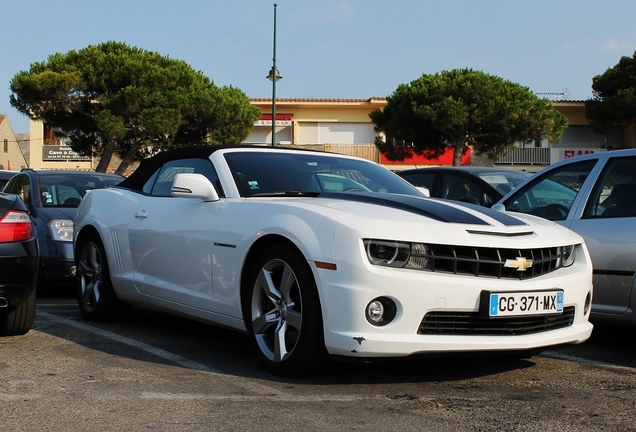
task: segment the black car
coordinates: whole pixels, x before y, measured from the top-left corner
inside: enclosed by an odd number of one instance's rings
[[[17,173],[16,171],[4,170],[0,170],[0,191],[1,191],[11,177],[12,177]]]
[[[87,190],[109,187],[117,184],[125,178],[114,174],[90,172],[35,169],[23,169],[5,184],[4,192],[19,195],[27,206],[36,231],[40,249],[40,263],[37,282],[39,292],[42,293],[55,286],[74,286],[76,270],[74,260],[72,244],[73,238],[73,221],[78,206]]]
[[[35,317],[36,278],[39,256],[37,239],[26,205],[15,195],[0,193],[0,336],[8,336],[26,334],[31,328]]]
[[[531,177],[531,173],[505,168],[466,166],[444,166],[442,167],[429,167],[396,171],[397,174],[415,186],[427,188],[431,197],[462,201],[483,206],[490,207],[497,202],[506,194],[524,180]]]

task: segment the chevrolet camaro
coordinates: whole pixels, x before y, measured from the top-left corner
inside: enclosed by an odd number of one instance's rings
[[[227,146],[195,146],[161,152],[143,161],[131,176],[115,187],[88,191],[75,216],[74,244],[79,308],[85,319],[106,321],[123,317],[134,306],[167,312],[247,333],[258,356],[269,371],[285,376],[322,372],[332,358],[368,360],[415,356],[423,354],[506,353],[522,355],[562,344],[584,342],[593,330],[588,320],[592,298],[592,264],[582,237],[557,224],[535,216],[496,211],[471,204],[427,198],[417,189],[384,167],[366,160],[337,154],[269,147]]]

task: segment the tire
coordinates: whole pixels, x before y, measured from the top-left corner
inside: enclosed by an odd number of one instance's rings
[[[32,327],[35,318],[36,300],[36,291],[34,289],[26,300],[15,308],[7,312],[0,312],[0,336],[13,336],[26,334]]]
[[[76,260],[78,273],[77,280],[77,295],[80,311],[85,318],[92,321],[111,321],[123,318],[130,311],[131,306],[118,299],[111,282],[108,263],[104,247],[100,237],[95,233],[91,233],[84,238],[77,249],[78,253]]]
[[[312,375],[322,372],[328,364],[329,358],[325,347],[322,315],[317,288],[310,268],[307,262],[299,252],[284,245],[275,245],[266,250],[257,260],[243,295],[244,320],[252,345],[261,361],[270,372],[282,376]]]

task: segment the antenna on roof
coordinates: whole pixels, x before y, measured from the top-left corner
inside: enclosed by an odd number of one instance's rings
[[[553,100],[568,100],[570,95],[570,91],[567,87],[563,87],[561,92],[551,92],[535,93],[535,95],[540,96],[546,96]]]

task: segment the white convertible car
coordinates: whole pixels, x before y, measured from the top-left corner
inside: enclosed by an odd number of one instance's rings
[[[172,313],[248,333],[259,356],[270,371],[283,375],[311,374],[323,370],[331,358],[346,357],[364,360],[413,356],[418,354],[488,352],[527,355],[551,346],[586,341],[593,329],[588,320],[592,295],[592,264],[582,237],[563,227],[530,215],[504,213],[468,204],[427,198],[401,178],[373,162],[342,155],[268,147],[197,146],[162,152],[144,161],[134,173],[116,187],[90,191],[83,200],[75,219],[74,245],[78,271],[78,302],[85,319],[110,320],[122,317],[134,305]]]

